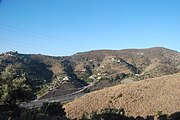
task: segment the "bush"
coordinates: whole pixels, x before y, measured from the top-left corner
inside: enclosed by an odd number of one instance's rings
[[[64,117],[66,115],[65,108],[63,108],[61,103],[59,102],[44,102],[42,108],[41,106],[41,111],[40,109],[41,113],[51,116],[60,116]]]
[[[123,108],[118,109],[110,108],[107,108],[103,109],[99,112],[101,113],[93,112],[91,114],[87,114],[87,113],[83,115],[82,120],[123,120],[127,117],[124,116],[125,113]]]

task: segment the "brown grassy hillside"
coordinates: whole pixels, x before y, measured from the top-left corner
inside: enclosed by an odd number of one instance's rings
[[[126,84],[114,86],[115,87],[105,88],[101,90],[90,93],[65,105],[66,111],[69,117],[72,118],[80,118],[83,114],[84,112],[88,112],[97,111],[102,109],[111,107],[112,108],[124,108],[125,110],[126,115],[133,116],[141,116],[154,115],[157,111],[161,111],[165,114],[169,114],[180,111],[180,74],[173,74],[175,75],[170,75],[154,78],[149,79],[142,81],[134,82],[130,84]]]

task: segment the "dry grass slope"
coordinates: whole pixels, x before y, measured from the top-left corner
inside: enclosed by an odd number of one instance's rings
[[[180,74],[173,74],[175,75],[170,75],[159,77],[131,83],[132,84],[128,84],[118,85],[113,87],[107,88],[87,94],[86,95],[67,104],[65,106],[68,117],[73,118],[80,118],[83,114],[85,112],[89,112],[101,110],[101,109],[109,107],[117,108],[121,108],[121,107],[125,109],[126,115],[133,116],[141,116],[154,115],[157,111],[161,111],[165,114],[172,114],[172,113],[180,111]]]

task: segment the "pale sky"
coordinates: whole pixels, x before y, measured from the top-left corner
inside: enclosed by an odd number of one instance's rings
[[[12,50],[16,50],[21,53],[29,53],[53,55],[58,56],[67,55],[71,55],[77,52],[100,49],[110,49],[117,50],[129,48],[146,48],[160,46],[169,48],[180,52],[180,6],[180,0],[169,1],[171,0],[2,0],[0,4],[0,53]]]

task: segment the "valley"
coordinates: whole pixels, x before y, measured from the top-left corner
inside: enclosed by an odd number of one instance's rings
[[[63,104],[66,111],[66,116],[71,119],[81,119],[85,113],[92,113],[93,111],[100,112],[100,110],[108,108],[119,109],[123,108],[127,116],[131,116],[135,117],[140,116],[145,117],[149,115],[153,115],[155,112],[160,111],[168,115],[180,111],[180,107],[179,103],[180,99],[179,92],[180,74],[180,53],[176,51],[161,47],[153,47],[155,48],[139,49],[109,50],[95,50],[77,53],[70,56],[61,56],[57,57],[38,54],[22,54],[15,51],[6,52],[0,55],[0,82],[1,104],[18,105],[20,108],[29,110],[34,109],[41,108],[45,102],[60,102]]]

